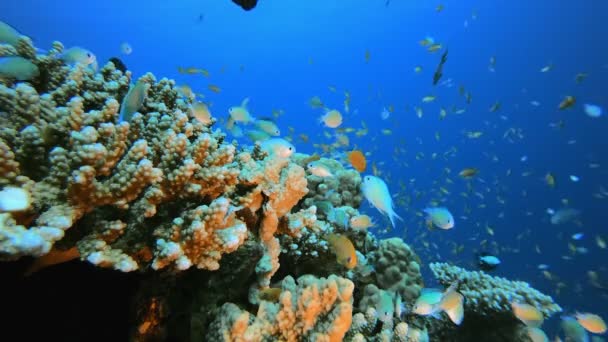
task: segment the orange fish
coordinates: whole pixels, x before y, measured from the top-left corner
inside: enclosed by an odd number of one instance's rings
[[[578,313],[574,316],[580,324],[588,331],[595,334],[602,334],[606,332],[607,328],[606,324],[600,316],[594,314],[588,313]]]
[[[523,303],[517,303],[513,302],[511,304],[514,315],[525,324],[532,327],[539,327],[542,323],[544,319],[543,314],[535,307],[531,305]]]
[[[356,251],[352,243],[349,238],[343,235],[335,234],[329,234],[326,239],[330,244],[333,251],[336,254],[338,263],[342,264],[344,266],[349,269],[354,268],[357,264],[357,260]]]
[[[347,153],[348,160],[351,165],[359,172],[361,173],[365,171],[367,163],[366,160],[365,155],[359,150],[354,150],[352,151]]]

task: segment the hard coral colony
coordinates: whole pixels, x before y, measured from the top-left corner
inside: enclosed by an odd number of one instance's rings
[[[520,282],[514,283],[479,272],[472,273],[447,264],[431,264],[437,280],[465,299],[457,301],[464,313],[464,325],[437,309],[435,317],[414,314],[413,306],[424,291],[421,260],[412,249],[399,238],[379,240],[367,229],[352,230],[349,223],[363,215],[358,209],[364,196],[360,171],[365,171],[365,160],[357,163],[356,171],[321,157],[321,162],[333,176],[327,178],[305,172],[311,156],[295,153],[290,143],[287,154],[261,145],[236,147],[221,131],[212,129],[216,119],[199,120],[192,109],[193,99],[181,96],[174,81],[147,73],[135,81],[131,72],[118,70],[109,62],[97,72],[83,63],[70,64],[60,57],[66,51],[58,41],[47,54],[37,54],[31,40],[21,35],[13,45],[1,45],[2,58],[19,56],[30,70],[24,75],[4,74],[0,90],[0,259],[8,262],[27,256],[41,258],[59,255],[51,264],[73,258],[122,272],[163,273],[171,275],[188,270],[192,275],[187,281],[178,277],[162,295],[149,290],[134,303],[140,308],[133,338],[138,340],[164,336],[186,336],[192,340],[221,341],[300,341],[399,341],[452,340],[470,334],[477,326],[501,324],[500,332],[520,341],[525,325],[513,315],[510,304],[513,300],[537,307],[546,318],[562,310],[551,298]],[[162,312],[187,312],[190,331],[177,333]],[[200,305],[185,305],[176,299],[179,293],[192,288],[190,301]],[[387,207],[375,205],[395,217],[389,195]],[[154,288],[158,278],[147,278],[147,288]],[[139,89],[137,101],[129,101],[130,94]],[[487,330],[485,340],[492,340],[494,332]]]

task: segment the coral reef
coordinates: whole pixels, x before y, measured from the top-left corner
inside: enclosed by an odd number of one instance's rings
[[[431,334],[441,339],[463,341],[475,339],[498,341],[529,341],[525,325],[513,315],[511,306],[512,302],[529,304],[535,307],[547,318],[562,311],[561,307],[554,302],[552,298],[531,287],[528,283],[520,281],[512,281],[504,278],[492,276],[480,271],[471,271],[445,263],[430,263],[430,268],[437,279],[441,284],[447,287],[455,283],[458,283],[458,291],[465,297],[464,306],[465,312],[463,324],[457,329],[452,325],[444,320],[435,320],[430,322],[430,330]]]
[[[464,329],[457,329],[449,322],[418,316],[410,312],[422,289],[421,260],[401,238],[378,240],[369,230],[351,228],[350,219],[359,215],[361,175],[334,160],[296,153],[289,158],[266,155],[260,145],[239,147],[235,142],[228,142],[220,129],[214,130],[215,119],[204,123],[197,120],[192,111],[193,98],[181,95],[172,79],[159,79],[149,73],[135,79],[130,71],[122,72],[109,62],[99,70],[84,64],[69,65],[59,57],[65,48],[56,41],[48,53],[38,55],[29,37],[20,37],[15,45],[0,45],[0,56],[19,56],[36,66],[37,75],[23,82],[8,78],[0,78],[0,261],[49,255],[51,251],[77,250],[81,260],[97,266],[138,274],[143,283],[134,301],[136,326],[132,333],[132,340],[249,341],[283,340],[288,341],[386,341],[471,340],[467,326],[478,326],[491,318],[503,326],[495,329],[508,338],[521,335],[521,324],[511,315],[510,301],[526,302],[540,308],[547,317],[562,310],[551,299],[521,282],[514,282],[444,264],[431,264],[432,271],[445,287],[457,281],[459,291],[466,297]],[[146,91],[141,105],[127,121],[121,120],[120,111],[132,83],[145,84]],[[339,234],[359,263],[353,268],[339,263],[327,237]],[[319,177],[305,172],[306,164],[317,159],[330,169],[332,177]]]
[[[375,270],[376,281],[375,282],[380,288],[397,293],[407,302],[412,302],[418,297],[423,286],[422,276],[420,272],[420,259],[402,239],[398,238],[391,238],[380,241],[379,248],[368,257]]]
[[[390,320],[383,322],[379,322],[379,314],[376,309],[372,307],[368,307],[364,312],[358,312],[353,315],[353,321],[346,340],[353,341],[384,341],[407,342],[429,341],[429,335],[422,320],[413,320],[409,323],[404,321]]]
[[[352,169],[345,169],[338,161],[325,158],[314,158],[310,156],[301,154],[294,154],[294,162],[305,168],[309,161],[318,160],[328,167],[333,176],[331,177],[320,177],[310,174],[306,176],[308,183],[309,194],[300,205],[305,208],[315,205],[321,210],[318,210],[319,218],[325,219],[332,207],[343,207],[358,208],[363,199],[363,196],[360,189],[361,177],[357,171]]]
[[[254,158],[246,151],[237,153],[234,145],[225,143],[223,134],[200,123],[190,113],[188,99],[180,98],[173,81],[165,79],[157,82],[152,74],[143,75],[138,81],[148,83],[150,88],[141,108],[129,122],[118,122],[119,105],[132,78],[130,71],[123,75],[110,62],[97,73],[81,65],[64,65],[52,56],[61,52],[62,46],[58,42],[47,56],[27,54],[51,81],[38,84],[43,80],[0,86],[0,106],[2,126],[0,133],[2,184],[25,188],[32,197],[32,207],[20,215],[4,216],[0,252],[2,259],[9,260],[27,255],[44,256],[74,225],[79,227],[68,238],[77,244],[82,258],[100,266],[129,271],[148,266],[159,269],[170,266],[182,271],[192,266],[205,269],[217,269],[222,255],[236,250],[248,236],[247,224],[236,218],[236,211],[244,206],[254,213],[263,205],[263,218],[259,236],[267,251],[260,273],[268,279],[278,267],[278,242],[273,237],[279,222],[307,191],[303,169],[286,159]],[[27,46],[28,40],[22,38],[23,45]]]
[[[440,283],[447,287],[454,283],[458,283],[458,290],[465,298],[465,311],[474,312],[481,315],[494,315],[504,313],[512,315],[511,302],[526,303],[537,308],[547,318],[562,311],[561,307],[553,301],[551,297],[543,294],[537,290],[531,287],[528,283],[520,281],[512,281],[504,278],[491,276],[481,271],[468,271],[459,267],[445,263],[431,263],[429,266],[435,276]]]

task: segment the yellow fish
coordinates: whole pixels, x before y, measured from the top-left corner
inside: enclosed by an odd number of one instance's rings
[[[559,104],[558,108],[561,110],[563,110],[572,107],[576,102],[576,100],[574,96],[566,96],[563,101]]]
[[[335,128],[339,127],[342,123],[342,116],[340,112],[336,110],[327,110],[327,112],[319,118],[319,122],[324,124],[327,127],[331,128]]]
[[[556,183],[554,175],[551,173],[547,173],[545,176],[545,181],[548,186],[552,188],[554,188],[556,185]]]
[[[542,325],[544,318],[542,313],[535,307],[531,305],[523,303],[519,303],[513,302],[511,305],[514,315],[521,321],[528,326],[535,327]]]
[[[221,88],[219,86],[215,85],[208,85],[208,89],[213,92],[215,93],[219,93],[221,92]]]
[[[357,257],[355,248],[349,238],[343,235],[337,234],[330,234],[326,238],[330,245],[333,251],[336,255],[338,263],[339,263],[349,269],[354,268],[357,264]]]
[[[433,44],[428,47],[427,51],[432,53],[435,52],[436,52],[442,49],[442,45],[440,44]]]
[[[364,230],[375,225],[374,220],[373,222],[372,218],[367,215],[358,215],[350,218],[349,222],[350,224],[350,228],[354,229],[355,230]]]
[[[192,104],[191,111],[193,115],[197,120],[205,125],[208,125],[212,123],[212,116],[207,105],[204,103],[196,101],[193,105]]]
[[[258,292],[258,298],[261,300],[273,302],[277,302],[279,299],[281,292],[282,294],[282,289],[280,288],[265,288],[267,289],[263,289]]]
[[[477,175],[479,171],[478,169],[474,168],[465,168],[459,172],[459,176],[466,179],[469,179]]]
[[[237,122],[249,123],[254,121],[255,120],[250,114],[247,108],[248,102],[249,102],[249,98],[245,98],[242,102],[240,106],[234,106],[229,108],[229,110],[230,118]]]
[[[322,101],[319,96],[313,96],[309,101],[309,105],[314,109],[324,108],[325,107]]]

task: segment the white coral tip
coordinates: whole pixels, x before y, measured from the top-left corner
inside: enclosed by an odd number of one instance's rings
[[[28,191],[15,187],[5,187],[0,193],[0,212],[13,212],[22,211],[28,209],[31,205],[31,197]]]

